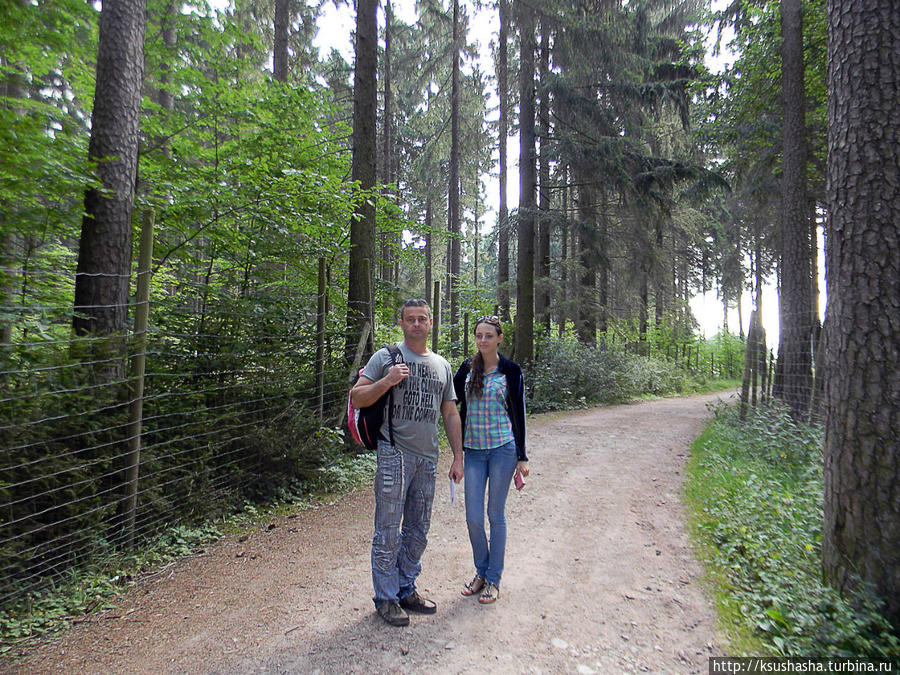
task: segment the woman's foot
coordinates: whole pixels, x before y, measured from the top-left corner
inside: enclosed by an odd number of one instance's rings
[[[464,596],[470,596],[478,594],[485,587],[485,579],[479,575],[476,574],[472,581],[465,585],[461,593]]]
[[[487,583],[484,587],[479,598],[479,602],[482,604],[490,604],[499,599],[500,592],[498,586],[492,583]]]

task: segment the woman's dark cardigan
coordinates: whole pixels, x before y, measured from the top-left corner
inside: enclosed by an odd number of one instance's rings
[[[518,461],[528,461],[525,446],[525,420],[524,381],[522,371],[519,365],[500,354],[499,358],[498,371],[506,376],[507,386],[506,408],[511,424],[514,436]],[[470,370],[470,359],[466,359],[460,366],[453,379],[454,387],[459,403],[459,412],[461,419],[463,434],[465,434],[465,421],[467,408],[465,386],[466,378]]]

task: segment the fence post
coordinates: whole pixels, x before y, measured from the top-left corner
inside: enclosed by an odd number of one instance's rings
[[[324,412],[324,351],[326,300],[327,287],[326,282],[326,260],[323,256],[318,259],[318,285],[317,308],[316,355],[316,361],[315,365],[316,371],[317,410],[320,422]]]
[[[364,351],[373,325],[367,320],[363,327],[351,366],[348,377],[348,385],[352,386],[355,377],[358,372]],[[340,407],[339,415],[336,422],[336,427],[341,427],[344,422],[344,416],[347,412],[347,406],[345,405]]]
[[[752,310],[750,317],[750,325],[745,344],[745,351],[744,370],[740,401],[740,411],[739,415],[741,422],[746,419],[750,395],[751,373],[754,364],[755,344],[756,310]]]
[[[128,548],[133,547],[141,452],[142,416],[148,319],[149,313],[150,278],[152,262],[155,213],[151,210],[146,210],[143,215],[139,251],[133,341],[133,352],[131,362],[132,395],[129,408],[128,447],[125,476],[127,489],[125,508],[127,513],[126,540]]]
[[[431,348],[433,351],[437,352],[440,324],[440,296],[441,282],[437,279],[434,283],[432,311],[433,317],[433,322]]]
[[[468,357],[469,353],[469,314],[467,311],[464,315],[464,348],[463,352],[464,358]]]

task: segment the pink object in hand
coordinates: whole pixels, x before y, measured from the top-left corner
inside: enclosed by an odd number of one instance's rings
[[[524,480],[520,472],[516,471],[514,478],[514,482],[516,490],[521,490],[525,484]]]

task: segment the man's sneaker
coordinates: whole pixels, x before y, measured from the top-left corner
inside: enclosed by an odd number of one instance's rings
[[[384,620],[388,624],[394,626],[405,626],[409,624],[409,616],[400,606],[397,601],[389,601],[383,603],[377,608],[377,612]]]
[[[413,591],[409,596],[402,598],[399,602],[400,607],[412,612],[423,614],[434,614],[436,611],[436,603],[419,595],[417,591]]]
[[[499,598],[500,592],[499,587],[492,583],[488,582],[484,587],[478,601],[482,604],[490,604],[495,602]]]

